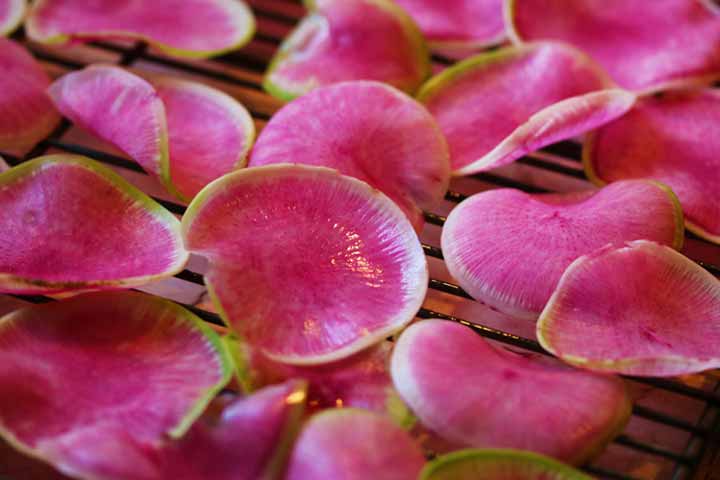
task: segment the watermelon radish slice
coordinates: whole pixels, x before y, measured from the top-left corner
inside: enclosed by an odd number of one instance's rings
[[[392,357],[391,374],[398,392],[424,426],[450,443],[459,447],[498,448],[514,448],[534,451],[572,463],[580,464],[601,450],[624,426],[630,414],[631,402],[620,379],[567,368],[525,357],[491,345],[467,327],[442,320],[427,320],[411,325],[399,338]],[[463,384],[462,394],[450,394],[458,384]]]
[[[149,173],[158,177],[165,183],[169,184],[168,147],[168,132],[165,109],[162,101],[152,85],[139,77],[119,67],[104,65],[92,65],[84,69],[66,74],[51,85],[48,91],[58,110],[74,123],[116,147],[138,163]]]
[[[607,2],[592,0],[509,0],[506,6],[511,38],[516,42],[547,39],[565,42],[583,50],[603,65],[615,80],[623,87],[634,90],[653,88],[690,78],[709,82],[710,78],[720,78],[720,21],[711,0],[665,0],[651,9],[646,0],[630,0]]]
[[[284,467],[304,409],[305,397],[305,385],[301,380],[265,388],[250,396],[233,401],[216,414],[208,412],[199,419],[182,438],[165,442],[159,445],[139,441],[122,430],[89,430],[53,447],[51,461],[57,465],[63,465],[65,470],[82,478],[101,478],[105,480],[141,479],[146,480],[196,480],[200,479],[237,480],[278,479]],[[85,445],[93,445],[96,454],[90,455]]]
[[[153,81],[156,90],[165,107],[169,137],[170,177],[175,190],[185,200],[192,199],[202,188],[213,180],[234,169],[245,166],[247,154],[255,137],[255,127],[250,115],[244,106],[228,95],[216,89],[194,82],[179,80],[167,77]]]
[[[189,256],[182,246],[179,222],[173,215],[111,171],[88,158],[72,155],[50,155],[33,160],[0,174],[0,245],[0,292],[34,294],[84,290],[128,288],[171,276],[182,269]]]
[[[0,151],[22,157],[41,140],[50,134],[61,120],[46,93],[46,89],[50,84],[50,79],[43,69],[24,47],[10,40],[0,37],[0,98]]]
[[[519,47],[508,47],[469,58],[445,70],[428,81],[418,94],[418,99],[425,104],[437,120],[448,141],[453,172],[457,175],[471,174],[505,165],[548,144],[574,137],[597,127],[625,113],[635,101],[635,95],[612,87],[612,83],[603,71],[581,52],[565,45],[546,42]]]
[[[123,0],[95,0],[89,4],[86,0],[35,0],[26,23],[26,30],[32,40],[43,43],[64,44],[74,41],[87,41],[107,38],[112,39],[143,40],[167,54],[176,56],[202,58],[221,54],[241,47],[250,40],[255,30],[255,19],[245,3],[239,0],[157,0],[150,2]]]
[[[68,443],[77,445],[76,456],[89,459],[111,452],[104,442],[77,442],[77,438],[86,438],[120,430],[133,440],[149,444],[158,444],[167,436],[178,437],[184,434],[214,396],[231,378],[231,363],[214,332],[198,318],[170,301],[139,293],[126,291],[93,293],[58,302],[18,310],[0,319],[0,431],[0,436],[22,452],[50,462],[63,472],[71,475],[75,474],[73,465],[55,458],[56,452]]]
[[[593,370],[643,376],[669,376],[698,372],[720,366],[720,281],[698,265],[672,249],[649,241],[635,241],[614,249],[610,246],[576,260],[566,270],[538,322],[537,335],[542,347],[569,363]]]
[[[289,100],[306,93],[315,87],[347,80],[375,80],[384,82],[413,94],[430,72],[430,59],[422,35],[410,17],[391,0],[305,0],[310,12],[284,41],[270,64],[263,86],[271,94],[283,100]]]
[[[628,240],[649,239],[680,249],[683,242],[683,215],[677,198],[666,186],[652,181],[631,180],[614,183],[600,190],[558,194],[528,194],[514,189],[499,189],[482,192],[464,201],[450,213],[442,233],[442,249],[449,272],[473,297],[497,309],[517,317],[537,318],[550,297],[565,269],[576,259],[610,243],[621,245]]]
[[[451,453],[437,458],[426,465],[418,480],[593,480],[590,476],[552,459],[532,452],[506,449],[469,449]]]
[[[0,0],[0,36],[9,35],[17,29],[21,23],[25,14],[26,6],[26,0]]]
[[[505,28],[503,16],[503,0],[455,0],[451,1],[431,0],[394,0],[406,10],[417,23],[425,37],[433,48],[463,48],[476,50],[500,43],[505,39]]]
[[[360,480],[370,479],[387,480],[406,480],[415,479],[425,463],[424,457],[420,448],[407,433],[386,417],[364,410],[348,408],[328,410],[317,414],[310,418],[301,432],[291,455],[285,480],[304,480],[327,479]]]
[[[185,245],[190,251],[207,257],[211,264],[204,280],[225,321],[255,348],[277,361],[293,364],[314,364],[327,363],[347,357],[397,332],[410,322],[423,302],[428,280],[427,263],[417,236],[401,210],[387,197],[365,183],[326,168],[284,164],[278,164],[235,171],[210,184],[190,204],[182,222]]]
[[[720,199],[717,194],[720,189],[720,138],[715,127],[720,123],[720,89],[679,89],[641,98],[633,109],[626,115],[595,132],[584,146],[583,155],[587,176],[596,183],[608,182],[628,178],[652,178],[666,183],[677,193],[685,214],[687,228],[698,235],[716,243],[720,243]]]
[[[344,174],[358,178],[381,190],[399,205],[418,229],[424,223],[420,208],[431,209],[443,200],[449,181],[449,162],[447,144],[433,117],[416,101],[390,86],[370,81],[353,81],[319,88],[295,100],[276,113],[264,128],[253,150],[249,166],[258,166],[287,161],[334,168]]]

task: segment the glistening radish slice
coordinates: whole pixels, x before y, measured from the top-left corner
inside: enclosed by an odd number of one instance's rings
[[[565,269],[577,258],[611,243],[618,245],[630,240],[649,239],[680,249],[683,242],[683,215],[677,198],[666,186],[652,181],[630,180],[611,184],[602,189],[562,194],[528,194],[514,189],[496,189],[477,194],[464,201],[449,214],[442,233],[442,249],[449,272],[473,297],[499,310],[518,317],[536,318],[549,299]]]
[[[449,162],[447,144],[435,121],[425,108],[413,99],[392,87],[373,81],[353,81],[319,88],[293,101],[276,113],[262,131],[251,155],[250,167],[283,162],[291,162],[335,168],[344,174],[358,178],[381,190],[399,205],[418,230],[423,222],[421,209],[432,209],[442,200],[449,184]]]
[[[454,175],[466,175],[498,167],[510,163],[526,154],[558,141],[574,137],[593,129],[625,113],[636,100],[632,93],[612,88],[613,84],[600,67],[577,49],[558,43],[545,42],[517,47],[507,47],[500,50],[471,57],[443,71],[431,79],[421,88],[418,97],[436,118],[449,143],[451,164]]]
[[[186,248],[207,258],[211,263],[204,280],[225,321],[253,346],[277,361],[295,364],[328,363],[351,355],[398,331],[411,321],[423,301],[428,281],[427,264],[418,238],[403,212],[387,197],[363,182],[326,168],[283,164],[238,170],[213,182],[195,197],[183,218],[183,232]]]
[[[643,376],[670,376],[698,372],[720,366],[720,281],[700,266],[672,249],[649,241],[636,241],[619,248],[608,247],[578,259],[569,266],[540,317],[537,327],[538,339],[544,348],[568,363],[593,370]]]
[[[398,392],[424,426],[450,443],[459,447],[498,448],[514,448],[534,451],[572,463],[582,463],[602,449],[624,426],[630,415],[631,404],[621,379],[549,364],[495,347],[465,326],[442,320],[427,320],[413,324],[402,333],[393,353],[391,371]],[[452,390],[459,384],[463,385],[462,391]],[[588,342],[595,338],[585,336]],[[514,422],[507,422],[510,415]]]
[[[189,256],[182,244],[179,222],[172,214],[110,170],[87,158],[73,155],[50,155],[27,162],[0,174],[0,245],[0,292],[32,294],[84,290],[128,288],[172,276],[183,268]]]
[[[0,0],[0,36],[9,35],[18,28],[21,23],[25,13],[26,7],[26,0]]]

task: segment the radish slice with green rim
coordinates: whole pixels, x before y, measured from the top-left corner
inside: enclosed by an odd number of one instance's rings
[[[183,268],[189,256],[182,244],[179,221],[169,212],[107,168],[87,158],[73,155],[50,155],[27,162],[0,174],[0,237],[0,292],[35,294],[84,290],[129,288],[172,276]]]
[[[514,189],[495,189],[476,194],[464,201],[449,214],[442,233],[442,249],[449,272],[472,297],[513,316],[535,319],[548,301],[565,269],[576,259],[610,243],[621,245],[627,241],[642,239],[652,240],[680,249],[684,240],[683,216],[678,200],[669,188],[654,181],[630,180],[614,183],[602,189],[562,194],[528,194]]]
[[[26,8],[26,0],[0,0],[0,36],[8,35],[15,31],[20,25],[24,17]]]
[[[647,241],[635,241],[619,248],[607,247],[578,259],[569,266],[540,317],[537,326],[538,339],[543,347],[566,362],[587,369],[641,376],[671,376],[698,372],[720,366],[720,281],[700,266],[671,248]]]
[[[169,137],[170,178],[176,192],[185,200],[192,199],[204,186],[228,172],[245,166],[247,155],[255,136],[255,128],[252,118],[244,106],[228,95],[218,90],[198,83],[165,77],[152,82],[165,107]]]
[[[420,448],[408,434],[389,419],[381,415],[363,410],[349,408],[328,410],[317,414],[310,418],[302,430],[291,455],[285,480],[306,480],[329,479],[358,480],[372,479],[383,480],[408,480],[415,479],[425,463],[424,456]]]
[[[657,88],[676,82],[691,79],[707,83],[720,77],[720,14],[710,0],[662,0],[651,7],[646,0],[617,0],[606,2],[591,0],[506,0],[506,14],[511,37],[515,42],[545,40],[565,42],[583,50],[601,63],[621,86],[634,90]]]
[[[24,47],[10,40],[0,37],[0,98],[0,151],[23,157],[40,141],[49,135],[60,122],[60,118],[47,95],[46,90],[50,83],[50,78],[40,65]]]
[[[468,449],[441,456],[426,465],[418,480],[592,480],[592,477],[550,458],[531,452],[506,449]]]
[[[686,227],[694,233],[712,242],[720,244],[720,175],[720,140],[716,126],[720,124],[720,89],[678,89],[641,97],[633,109],[624,116],[594,132],[584,145],[583,156],[586,174],[596,183],[610,182],[630,178],[649,178],[658,180],[670,186],[678,196],[686,217]]]
[[[305,93],[318,86],[349,80],[375,80],[384,82],[413,94],[430,72],[430,58],[422,35],[410,17],[391,0],[305,0],[309,13],[283,42],[271,63],[263,83],[264,88],[272,95],[283,100],[290,100]]]
[[[88,41],[100,39],[118,39],[143,40],[165,53],[173,56],[203,58],[218,55],[239,48],[249,42],[255,30],[255,21],[251,11],[242,0],[155,0],[151,2],[124,0],[95,0],[90,4],[84,0],[35,0],[26,23],[27,35],[34,41],[51,44],[65,44],[75,41]]]
[[[291,161],[298,163],[335,168],[344,174],[358,178],[377,188],[394,200],[406,213],[411,222],[419,230],[423,222],[421,208],[430,209],[437,206],[443,199],[449,184],[449,161],[447,144],[434,119],[422,105],[393,87],[374,81],[352,81],[319,88],[293,101],[277,112],[263,129],[253,150],[249,166],[257,166]]]
[[[148,444],[160,444],[165,438],[182,436],[231,376],[231,363],[216,334],[198,318],[173,302],[137,292],[100,292],[18,310],[0,319],[0,425],[0,436],[22,452],[52,463],[63,472],[73,473],[73,466],[54,458],[57,449],[77,438],[91,436],[93,432],[121,431],[133,440]],[[84,458],[107,453],[104,443],[88,442],[75,454]]]
[[[596,454],[615,436],[621,432],[631,413],[631,403],[622,381],[618,378],[568,368],[525,357],[491,345],[468,327],[444,320],[425,320],[411,325],[401,335],[392,356],[391,373],[398,392],[424,426],[451,444],[461,447],[496,448],[514,448],[534,451],[572,463],[580,464]],[[464,385],[462,391],[452,388],[460,384]],[[511,416],[514,422],[506,421]]]
[[[224,320],[250,344],[275,360],[293,364],[313,364],[328,363],[351,355],[397,332],[412,320],[423,302],[428,280],[427,263],[417,236],[404,214],[388,197],[363,182],[323,167],[278,164],[235,171],[213,182],[195,197],[182,220],[183,233],[187,249],[210,259],[210,267],[205,277],[206,285]]]
[[[517,47],[508,47],[469,58],[443,71],[428,81],[419,92],[418,97],[436,118],[449,144],[452,171],[457,175],[466,175],[499,167],[552,143],[574,137],[591,130],[625,113],[635,101],[635,94],[612,88],[613,84],[601,68],[579,51],[558,43],[545,42]]]

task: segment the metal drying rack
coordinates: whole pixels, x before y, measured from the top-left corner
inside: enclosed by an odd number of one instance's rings
[[[28,41],[21,30],[12,37],[26,45],[53,77],[95,62],[113,63],[140,70],[159,70],[212,84],[237,98],[250,110],[259,130],[281,104],[262,91],[261,81],[268,62],[281,40],[304,14],[302,4],[293,0],[249,0],[257,19],[258,30],[250,44],[235,52],[210,60],[199,61],[171,58],[155,51],[142,42],[129,43],[99,42],[68,48],[44,46]],[[664,438],[680,439],[681,446],[670,447],[659,441],[625,432],[615,439],[609,448],[617,453],[603,461],[604,455],[584,469],[598,478],[631,480],[646,478],[681,480],[698,478],[700,470],[708,469],[707,480],[714,478],[705,453],[715,441],[720,425],[720,377],[713,371],[689,380],[625,377],[631,384],[657,392],[666,400],[657,407],[635,403],[632,420],[647,426],[649,431],[664,431]],[[538,185],[537,177],[545,175],[554,184],[585,181],[580,162],[580,145],[570,142],[562,142],[546,148],[539,154],[521,158],[513,169],[474,175],[468,181],[475,182],[477,191],[489,188],[510,187],[529,192],[555,191],[563,189]],[[122,172],[145,175],[139,165],[119,155],[65,138],[73,126],[64,119],[56,130],[22,159],[0,152],[11,167],[51,151],[84,155],[104,163]],[[416,315],[420,318],[434,318],[458,322],[486,337],[513,347],[537,353],[544,353],[536,341],[502,329],[476,323],[425,305]],[[431,294],[467,302],[475,302],[460,287],[444,279],[431,278],[429,285]],[[702,244],[705,261],[696,260],[714,275],[720,276],[720,249],[688,233],[689,241]],[[208,322],[222,327],[220,317],[208,308],[200,308],[188,300],[180,303]],[[686,418],[663,407],[678,402],[692,403],[693,419]],[[175,276],[177,280],[201,286],[203,282],[202,274],[186,269]],[[425,212],[426,229],[438,229],[435,238],[446,219],[443,215]],[[423,248],[430,261],[443,261],[441,249],[423,240]],[[156,200],[176,215],[184,214],[185,206],[155,195]],[[54,299],[44,296],[11,295],[21,303],[46,303]],[[462,201],[468,194],[459,193],[452,184],[446,198],[448,206]],[[439,67],[453,63],[447,59],[435,56],[432,61]]]

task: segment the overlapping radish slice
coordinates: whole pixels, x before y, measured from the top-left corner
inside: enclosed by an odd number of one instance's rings
[[[505,38],[505,28],[503,16],[503,0],[454,0],[450,1],[434,0],[394,0],[406,10],[417,23],[425,37],[433,48],[442,48],[475,50],[499,43]]]
[[[101,478],[105,480],[126,480],[131,479],[154,480],[196,480],[200,479],[237,480],[278,479],[285,466],[292,442],[297,432],[305,403],[305,384],[301,381],[293,381],[263,389],[250,396],[238,399],[227,405],[217,414],[209,411],[198,420],[182,438],[157,444],[140,441],[120,429],[88,430],[52,447],[51,461],[82,478]],[[93,445],[94,455],[88,455],[87,445]]]
[[[137,162],[148,172],[169,184],[168,147],[168,131],[165,109],[162,101],[152,85],[139,77],[121,68],[107,65],[92,65],[84,69],[66,74],[51,85],[48,91],[59,111],[74,123],[113,145]]]
[[[90,3],[84,0],[35,0],[26,23],[26,30],[31,39],[42,43],[61,44],[79,40],[86,41],[106,38],[143,40],[170,55],[202,58],[220,54],[240,47],[249,41],[255,31],[255,20],[248,6],[241,0],[157,0],[150,2],[127,0],[96,0]]]
[[[45,91],[50,84],[50,79],[43,69],[24,47],[10,40],[0,37],[0,151],[22,156],[54,130],[60,119]]]
[[[552,459],[532,452],[506,449],[469,449],[455,452],[439,457],[427,464],[420,475],[419,480],[593,480],[590,476]]]
[[[506,12],[510,25],[510,35],[516,42],[548,39],[569,43],[585,51],[602,64],[619,84],[626,88],[637,90],[650,88],[689,78],[704,80],[720,77],[720,21],[711,0],[664,0],[651,9],[645,0],[630,0],[606,2],[591,0],[508,0]]]
[[[428,81],[417,95],[436,118],[448,141],[453,172],[458,175],[470,174],[504,165],[546,145],[576,136],[593,129],[625,113],[636,100],[633,94],[612,87],[612,83],[603,71],[580,51],[558,43],[545,42],[517,47],[507,47],[500,50],[471,57],[445,70]]]
[[[652,178],[663,182],[670,186],[680,199],[686,219],[686,228],[715,243],[720,243],[720,199],[717,193],[720,189],[720,138],[717,134],[716,125],[720,124],[720,89],[679,89],[640,98],[635,107],[624,116],[598,130],[585,144],[583,154],[586,173],[596,183],[608,182],[629,178]]]
[[[384,416],[358,409],[349,408],[328,410],[317,414],[310,418],[302,430],[291,455],[285,480],[341,479],[346,480],[376,479],[381,480],[406,480],[415,479],[424,465],[425,459],[420,448],[407,433]]]
[[[264,88],[273,95],[284,100],[290,100],[318,86],[349,80],[375,80],[385,82],[412,94],[430,72],[429,55],[421,33],[410,17],[391,0],[304,0],[310,12],[285,40],[273,59],[263,83]]]
[[[720,281],[698,265],[672,249],[649,241],[636,241],[615,249],[608,247],[578,259],[566,270],[538,322],[537,335],[542,346],[568,363],[595,370],[645,376],[669,376],[696,372],[720,366]]]
[[[295,100],[276,113],[262,131],[251,155],[250,167],[288,161],[334,168],[344,174],[358,178],[381,190],[398,204],[418,229],[423,223],[421,208],[432,208],[443,199],[449,183],[449,164],[447,144],[434,119],[420,104],[396,89],[378,82],[355,81],[319,88]]]
[[[0,36],[11,34],[14,30],[18,28],[24,16],[26,8],[26,0],[0,0]]]
[[[652,181],[631,180],[614,183],[600,190],[560,194],[529,194],[513,189],[490,190],[475,195],[464,201],[450,213],[442,233],[442,250],[450,273],[473,297],[497,309],[518,317],[536,318],[547,302],[566,268],[577,258],[611,243],[621,245],[627,241],[642,239],[653,240],[679,249],[683,242],[683,215],[676,196],[664,185]]]
[[[61,302],[33,306],[11,313],[0,320],[0,435],[19,450],[48,462],[65,473],[75,475],[76,462],[58,455],[65,445],[72,444],[75,459],[90,459],[112,453],[112,445],[105,442],[78,442],[79,438],[104,438],[105,433],[122,432],[130,439],[150,445],[162,442],[167,436],[176,437],[183,435],[216,393],[231,377],[231,363],[215,334],[196,317],[170,301],[134,292],[101,292],[76,297]]]
[[[33,160],[0,174],[0,251],[0,291],[16,293],[47,293],[82,290],[127,288],[171,276],[182,269],[189,256],[182,246],[179,222],[173,215],[111,171],[87,158],[71,155],[50,155]]]
[[[212,183],[196,196],[183,218],[185,245],[191,251],[207,257],[211,266],[204,279],[226,322],[253,346],[277,361],[295,364],[327,363],[349,356],[399,330],[411,321],[423,301],[428,279],[427,265],[418,238],[401,210],[387,197],[363,182],[326,168],[281,164],[241,170],[227,175]]]
[[[251,117],[244,106],[228,95],[218,90],[198,83],[168,78],[163,78],[152,81],[165,108],[169,138],[170,178],[175,190],[183,199],[192,199],[206,184],[230,171],[245,165],[247,155],[255,136],[255,128]]]
[[[486,448],[514,448],[534,451],[572,463],[581,463],[597,452],[622,429],[630,414],[631,403],[620,379],[572,369],[559,365],[551,365],[492,346],[471,330],[461,325],[441,320],[427,320],[411,325],[400,337],[392,357],[391,372],[396,388],[423,425],[453,445]],[[582,338],[595,342],[597,337],[586,333]],[[455,390],[458,384],[464,385],[462,391]],[[514,422],[506,421],[510,415]]]

